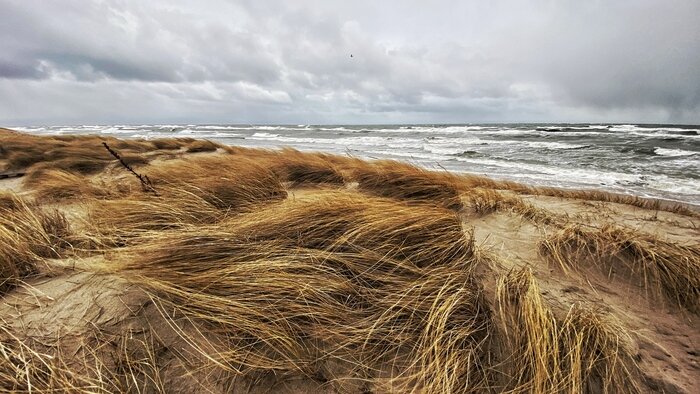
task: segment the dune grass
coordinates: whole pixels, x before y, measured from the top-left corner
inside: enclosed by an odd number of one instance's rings
[[[224,155],[220,156],[208,156],[185,159],[170,160],[148,170],[148,175],[154,184],[155,189],[159,189],[165,186],[165,190],[171,190],[184,189],[206,200],[211,204],[223,209],[231,209],[238,210],[260,201],[279,200],[285,198],[287,194],[278,177],[270,170],[258,164],[253,160]]]
[[[135,193],[125,197],[93,202],[89,208],[89,221],[95,238],[100,238],[108,245],[123,245],[133,242],[147,232],[177,229],[192,225],[202,225],[216,223],[234,214],[251,210],[261,205],[282,200],[286,197],[286,192],[279,180],[272,172],[247,160],[233,160],[229,157],[217,158],[206,157],[192,160],[171,160],[148,171],[149,178],[154,180],[154,187],[158,192],[158,196],[145,193]]]
[[[470,211],[479,215],[485,215],[495,212],[511,212],[533,222],[541,224],[551,224],[564,225],[568,220],[568,216],[552,212],[535,206],[526,202],[520,197],[516,195],[508,195],[502,191],[478,187],[463,192],[462,198],[465,202],[465,207]]]
[[[0,295],[6,292],[15,286],[23,279],[37,272],[37,264],[44,258],[52,258],[59,257],[62,251],[70,247],[68,240],[71,234],[70,226],[64,215],[60,211],[42,209],[16,198],[11,207],[0,208]]]
[[[7,323],[0,318],[0,391],[10,393],[105,393],[166,393],[170,391],[165,388],[156,352],[158,339],[149,331],[142,333],[129,331],[110,336],[110,342],[96,345],[85,339],[78,353],[69,358],[59,344],[58,348],[48,348],[40,343],[27,343],[7,328]]]
[[[39,393],[62,392],[88,392],[96,388],[91,378],[84,378],[61,365],[61,359],[38,351],[13,334],[0,321],[0,390],[7,393],[26,393],[35,392]]]
[[[274,243],[228,243],[229,253],[222,253],[220,240],[182,240],[179,244],[170,244],[168,252],[154,244],[133,251],[140,259],[129,258],[124,268],[128,273],[139,277],[142,285],[162,301],[164,311],[177,310],[204,327],[203,331],[225,344],[206,356],[243,376],[252,376],[269,371],[296,374],[321,380],[337,387],[364,386],[383,392],[452,392],[465,390],[470,382],[483,388],[483,372],[478,362],[487,328],[488,316],[477,282],[472,279],[465,261],[423,269],[370,252],[346,253],[330,253],[313,249],[276,248]]]
[[[41,202],[48,202],[71,199],[78,199],[97,198],[99,199],[110,198],[129,194],[133,186],[128,180],[112,181],[109,184],[101,183],[97,180],[91,180],[77,174],[62,170],[43,169],[34,169],[27,175],[22,180],[24,186],[32,190],[35,198]]]
[[[640,392],[640,380],[624,325],[611,314],[586,304],[562,305],[544,297],[532,269],[521,269],[502,275],[492,269],[474,241],[473,231],[462,223],[468,211],[483,215],[493,212],[512,212],[556,232],[542,241],[539,253],[568,272],[590,264],[609,274],[612,267],[691,310],[699,301],[700,252],[697,245],[683,245],[614,225],[598,229],[566,225],[567,217],[534,207],[517,194],[558,192],[484,178],[429,171],[395,161],[372,161],[291,150],[275,151],[230,147],[188,139],[135,140],[125,141],[95,137],[30,137],[5,134],[0,159],[28,172],[23,182],[31,201],[8,193],[0,194],[0,297],[36,273],[47,260],[75,254],[75,248],[87,247],[105,257],[89,269],[115,275],[146,294],[159,316],[134,314],[112,320],[122,331],[114,333],[99,326],[74,355],[30,340],[0,320],[0,392],[166,392],[186,386],[189,391],[226,390],[278,380],[312,380],[321,388],[342,392],[449,393]],[[112,157],[103,162],[105,141],[125,158],[132,157],[159,193],[144,193]],[[64,200],[83,202],[87,212],[84,222],[69,223],[64,214],[48,206]],[[659,204],[630,200],[632,205],[664,210]],[[178,340],[166,346],[161,335]],[[491,279],[497,277],[495,287],[483,288]],[[212,386],[200,385],[200,376]]]
[[[340,167],[333,163],[331,155],[319,153],[303,153],[290,148],[285,148],[278,152],[271,153],[263,163],[280,177],[281,180],[292,183],[290,187],[297,187],[315,185],[329,185],[340,186],[344,185],[345,180]]]
[[[213,152],[217,150],[220,146],[219,144],[206,140],[195,140],[187,145],[186,150],[188,153],[209,152]]]
[[[466,236],[459,219],[453,212],[441,208],[413,207],[387,199],[368,197],[355,192],[330,191],[323,193],[318,193],[311,199],[290,200],[232,218],[232,235],[258,241],[276,240],[290,247],[301,247],[333,250],[341,252],[368,249],[392,258],[399,257],[421,267],[445,263],[451,260],[468,258],[474,253],[473,240]]]
[[[629,346],[631,339],[619,322],[607,314],[579,304],[574,304],[565,316],[558,319],[542,296],[536,279],[530,268],[523,268],[501,276],[497,286],[498,319],[500,331],[498,344],[503,362],[498,367],[502,390],[514,393],[591,392],[614,393],[636,393],[641,391],[638,382],[639,372]]]
[[[115,246],[125,245],[135,241],[145,233],[152,231],[161,231],[182,228],[188,225],[200,225],[213,223],[226,217],[227,213],[220,210],[196,194],[181,189],[165,190],[167,197],[160,197],[141,195],[135,197],[109,200],[95,201],[88,208],[88,218],[87,222],[90,236],[101,244]]]
[[[673,303],[687,308],[695,312],[700,311],[700,269],[700,244],[682,244],[665,240],[651,234],[643,233],[622,226],[608,225],[598,228],[588,228],[578,225],[571,225],[543,239],[540,244],[540,253],[566,271],[580,269],[588,265],[596,266],[608,276],[615,274],[629,277],[633,281],[642,286],[653,296],[664,296]]]
[[[398,199],[410,202],[419,202],[435,204],[446,208],[458,210],[462,207],[460,196],[461,190],[459,184],[459,178],[451,173],[430,171],[424,170],[409,164],[388,160],[381,160],[359,165],[352,169],[352,179],[358,183],[359,190],[374,195]]]
[[[22,198],[15,193],[12,192],[0,191],[0,210],[5,211],[12,211],[21,208],[24,203]]]

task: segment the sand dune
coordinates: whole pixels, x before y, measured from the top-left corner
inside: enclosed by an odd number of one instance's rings
[[[95,392],[406,393],[697,392],[700,382],[700,213],[695,207],[602,192],[539,188],[481,177],[428,171],[400,162],[374,161],[287,149],[276,151],[230,147],[192,139],[124,140],[94,136],[39,137],[1,129],[0,138],[0,212],[0,392]],[[142,179],[138,178],[103,147],[104,142]]]

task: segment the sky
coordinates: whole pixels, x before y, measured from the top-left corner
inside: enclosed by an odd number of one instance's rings
[[[0,125],[268,123],[273,124],[339,124],[537,122],[700,123],[700,0],[562,0],[418,1],[246,0],[242,1],[112,0],[0,0]]]

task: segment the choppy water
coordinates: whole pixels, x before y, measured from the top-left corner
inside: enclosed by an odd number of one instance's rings
[[[592,188],[674,200],[700,205],[700,126],[592,124],[565,125],[545,124],[471,124],[467,125],[393,125],[371,126],[348,125],[328,126],[301,125],[293,126],[235,125],[132,125],[49,127],[15,127],[21,130],[38,134],[100,134],[128,138],[188,137],[205,138],[232,145],[267,148],[289,146],[302,150],[323,151],[367,158],[395,158],[431,168],[440,168],[519,181],[531,184],[581,188]]]

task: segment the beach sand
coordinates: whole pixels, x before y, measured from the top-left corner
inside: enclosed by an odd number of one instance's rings
[[[373,161],[286,149],[275,151],[230,147],[193,139],[125,140],[95,136],[39,137],[1,129],[0,138],[0,194],[0,391],[153,392],[348,393],[423,392],[644,392],[695,393],[700,387],[700,212],[693,207],[600,192],[537,188],[488,178],[427,171],[399,162]]]

